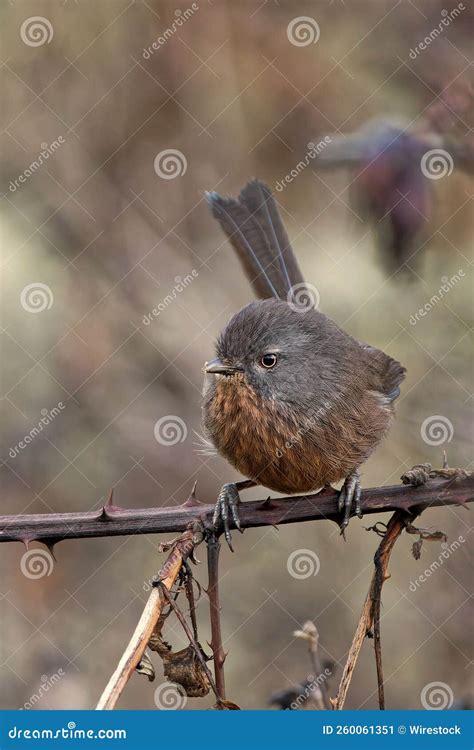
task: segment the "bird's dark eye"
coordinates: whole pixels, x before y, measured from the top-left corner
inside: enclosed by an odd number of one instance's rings
[[[276,354],[270,353],[266,354],[264,354],[261,358],[261,364],[264,368],[269,369],[273,368],[277,363],[278,359]]]

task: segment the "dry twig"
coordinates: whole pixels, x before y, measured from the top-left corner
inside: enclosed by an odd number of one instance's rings
[[[144,610],[135,631],[97,705],[96,710],[113,709],[124,688],[137,666],[140,662],[162,611],[163,606],[167,600],[163,595],[162,586],[170,591],[182,567],[183,563],[192,553],[195,546],[203,541],[204,535],[198,524],[194,528],[186,530],[173,544],[169,555],[158,576],[161,586],[153,587]]]
[[[370,586],[342,675],[337,696],[333,703],[335,709],[339,711],[343,708],[352,677],[361,648],[366,636],[372,633],[374,627],[376,659],[378,679],[379,702],[380,708],[384,707],[382,666],[380,644],[380,603],[383,584],[389,576],[387,571],[391,553],[396,542],[403,531],[407,522],[413,520],[414,515],[403,511],[396,511],[390,519],[385,533],[374,557],[375,568]]]
[[[211,631],[211,640],[210,645],[213,653],[215,678],[219,702],[226,699],[225,688],[224,665],[226,655],[223,649],[220,616],[219,579],[218,565],[219,561],[220,543],[215,534],[210,534],[207,539],[208,559],[208,587],[207,592],[209,599]]]

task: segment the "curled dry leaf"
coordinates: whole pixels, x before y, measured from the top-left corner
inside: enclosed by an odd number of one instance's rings
[[[207,675],[191,644],[178,652],[168,652],[160,654],[163,661],[164,673],[169,680],[182,686],[188,697],[201,697],[207,695],[210,690],[210,683]]]
[[[427,532],[422,534],[421,538],[427,541],[440,541],[446,543],[448,538],[445,533],[440,531],[434,532]]]
[[[150,639],[148,646],[153,651],[158,653],[163,662],[164,675],[172,682],[182,686],[188,697],[202,697],[208,694],[211,686],[204,668],[191,644],[181,651],[173,652],[171,645],[164,640],[160,634],[155,632]],[[202,655],[207,662],[208,658],[201,649]]]
[[[436,541],[447,542],[448,537],[444,532],[440,531],[430,531],[429,529],[421,528],[416,527],[410,524],[407,524],[406,531],[408,534],[419,535],[421,540],[430,541]]]
[[[147,646],[152,650],[160,654],[161,657],[164,654],[172,651],[172,646],[167,642],[163,638],[161,634],[155,631],[151,636]]]

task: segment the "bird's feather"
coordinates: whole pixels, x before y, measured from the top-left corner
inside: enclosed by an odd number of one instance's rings
[[[225,198],[214,192],[206,194],[213,216],[217,219],[238,255],[247,276],[257,296],[262,299],[273,297],[286,300],[294,286],[305,284],[271,191],[265,184],[257,180],[253,180],[246,185],[241,192],[238,199]]]

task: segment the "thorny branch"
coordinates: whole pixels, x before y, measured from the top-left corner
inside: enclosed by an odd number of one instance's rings
[[[55,544],[66,539],[171,532],[183,532],[170,546],[171,552],[157,577],[158,585],[154,586],[136,629],[97,705],[97,709],[110,709],[114,707],[130,677],[139,664],[166,604],[170,606],[184,627],[198,660],[203,663],[203,657],[196,639],[197,631],[193,604],[191,608],[193,634],[169,593],[188,558],[192,556],[194,547],[206,539],[208,551],[208,594],[210,606],[211,638],[215,678],[214,682],[205,662],[201,665],[217,698],[216,708],[237,708],[225,699],[224,661],[226,657],[222,642],[218,581],[219,537],[221,530],[212,527],[213,505],[201,503],[195,499],[195,486],[190,497],[181,506],[130,510],[114,506],[112,494],[100,512],[0,516],[0,542],[20,541],[27,545],[33,541],[42,542],[52,550]],[[384,707],[383,677],[380,638],[380,606],[383,583],[388,577],[387,569],[393,546],[405,528],[412,533],[420,533],[410,522],[429,507],[448,505],[464,505],[474,499],[474,474],[458,469],[449,469],[445,462],[443,469],[433,471],[429,464],[418,465],[402,477],[403,485],[366,489],[363,494],[362,509],[364,514],[394,511],[374,558],[375,568],[371,584],[348,656],[337,696],[331,703],[336,710],[343,708],[358,656],[366,635],[374,635],[380,709]],[[248,528],[317,520],[340,521],[337,505],[337,492],[329,489],[314,495],[242,503],[240,514],[242,528]],[[325,692],[323,705],[328,706],[329,700]]]
[[[179,506],[138,509],[125,509],[112,504],[112,496],[101,510],[78,513],[62,513],[0,516],[0,542],[22,541],[27,544],[33,541],[42,542],[51,548],[60,541],[71,539],[157,533],[184,532],[190,523],[198,518],[206,531],[212,532],[212,517],[215,505],[198,502],[192,495],[185,503]],[[446,473],[452,470],[427,473],[434,477],[419,486],[398,485],[394,486],[370,488],[363,491],[362,510],[364,514],[463,504],[474,500],[474,474],[460,471],[455,477]],[[331,520],[337,523],[341,520],[337,508],[337,491],[329,490],[313,495],[243,502],[239,510],[242,528],[273,526],[315,520]]]

